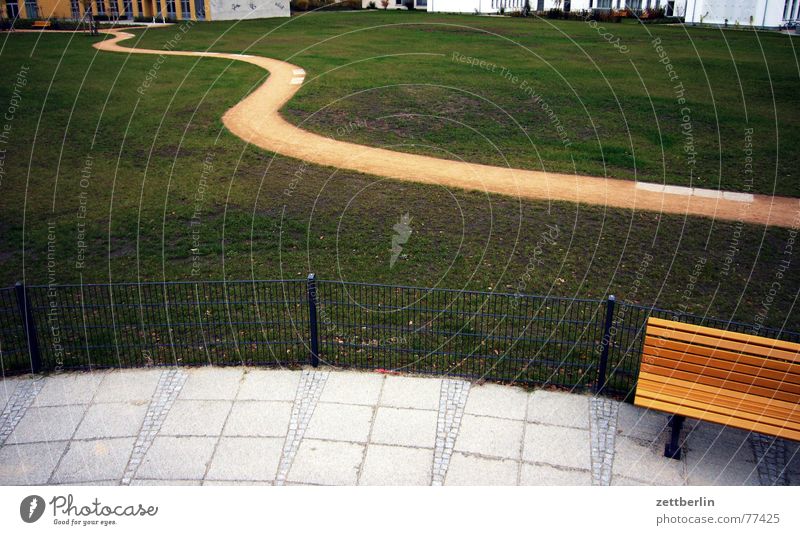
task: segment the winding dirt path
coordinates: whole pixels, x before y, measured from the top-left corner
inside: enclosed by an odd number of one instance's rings
[[[264,149],[312,163],[402,180],[489,192],[531,199],[541,199],[705,217],[783,227],[797,227],[800,223],[800,199],[785,197],[742,194],[642,183],[624,180],[522,170],[447,160],[371,147],[333,139],[300,129],[282,118],[279,111],[301,86],[305,74],[302,68],[282,61],[259,56],[225,53],[174,51],[122,47],[119,43],[136,35],[120,30],[105,30],[114,37],[94,44],[97,49],[110,52],[180,56],[211,57],[247,62],[267,70],[271,74],[262,85],[224,114],[223,122],[230,131],[244,140]]]

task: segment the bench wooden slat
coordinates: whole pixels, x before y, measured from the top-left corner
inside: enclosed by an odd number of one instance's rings
[[[732,361],[725,358],[718,358],[718,355],[710,356],[693,354],[686,351],[678,351],[662,348],[658,348],[645,344],[643,351],[646,356],[662,357],[673,360],[726,370],[731,369],[741,373],[788,382],[795,384],[800,384],[800,372],[791,372],[798,367],[784,362],[783,370],[777,370],[769,367],[770,359],[754,358],[743,358],[738,361]]]
[[[779,348],[768,347],[763,345],[728,340],[707,335],[669,329],[670,328],[654,327],[647,326],[647,334],[651,336],[660,337],[670,340],[674,340],[686,342],[696,346],[704,346],[716,349],[723,349],[735,352],[776,359],[781,359],[786,361],[795,363],[800,362],[800,358],[797,353]]]
[[[696,383],[675,378],[669,378],[644,372],[639,375],[640,380],[660,383],[675,387],[687,391],[695,391],[704,392],[716,396],[724,396],[746,400],[756,403],[762,403],[772,407],[777,407],[792,411],[797,409],[798,405],[794,403],[772,398],[767,398],[753,394],[726,390],[718,387]]]
[[[706,375],[667,368],[649,364],[643,362],[640,367],[641,371],[670,378],[676,378],[692,382],[714,386],[725,389],[739,392],[752,394],[770,399],[778,399],[792,403],[800,403],[800,395],[744,383],[711,377]]]
[[[765,424],[755,423],[751,421],[737,418],[729,414],[722,414],[686,407],[682,407],[648,398],[639,398],[636,405],[661,411],[673,414],[677,414],[710,422],[734,427],[742,429],[793,440],[800,441],[800,431],[796,431],[782,426],[777,426]]]
[[[789,439],[800,440],[800,344],[654,318],[649,318],[646,329],[634,404],[670,413],[679,417],[672,420],[671,438],[665,449],[665,455],[672,458],[680,458],[679,432],[684,416]]]
[[[800,394],[800,385],[783,380],[760,377],[753,374],[743,373],[734,368],[728,370],[695,364],[686,360],[676,360],[650,355],[645,351],[643,362],[647,364],[664,368],[668,370],[674,370],[731,381],[754,386],[777,390],[783,392],[795,394]]]
[[[670,328],[677,330],[702,334],[723,338],[729,340],[782,349],[795,353],[800,352],[800,343],[786,341],[754,335],[700,326],[669,320],[652,317],[648,321],[648,325]]]
[[[711,404],[691,397],[676,396],[661,392],[650,395],[652,393],[646,390],[639,394],[640,399],[651,399],[673,405],[680,410],[684,408],[691,408],[730,416],[739,420],[752,423],[770,425],[800,432],[800,424],[789,420],[760,413],[761,412],[751,412],[741,409],[728,408],[712,403]]]
[[[790,407],[782,406],[769,403],[762,403],[760,398],[756,401],[743,397],[737,396],[735,392],[723,391],[714,394],[698,389],[688,389],[683,386],[676,386],[667,382],[644,379],[640,379],[642,391],[637,393],[646,397],[657,399],[660,394],[675,396],[683,396],[709,404],[715,404],[722,408],[740,410],[750,413],[759,414],[787,420],[796,423],[800,428],[800,406],[794,405]]]
[[[712,348],[704,346],[695,346],[690,343],[671,340],[666,340],[652,336],[647,335],[645,338],[645,346],[658,350],[664,350],[680,352],[722,360],[726,360],[733,363],[741,362],[779,371],[787,372],[791,372],[798,369],[796,364],[780,360],[771,359],[759,356],[744,355],[735,352]]]

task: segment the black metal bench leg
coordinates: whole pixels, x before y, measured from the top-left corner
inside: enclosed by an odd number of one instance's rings
[[[671,415],[669,421],[671,428],[671,437],[670,441],[665,448],[665,457],[677,460],[681,460],[681,449],[679,443],[681,430],[685,420],[685,416]]]

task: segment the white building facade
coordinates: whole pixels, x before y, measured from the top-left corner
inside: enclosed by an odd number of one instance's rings
[[[800,0],[686,0],[685,16],[687,23],[697,23],[725,25],[726,21],[729,26],[736,25],[766,27],[779,27],[797,24],[800,7]]]
[[[723,25],[727,22],[731,26],[737,25],[775,28],[797,24],[800,11],[800,0],[529,0],[531,11],[545,11],[553,9],[576,12],[594,10],[617,10],[628,9],[635,12],[651,8],[664,8],[666,16],[685,17],[685,22]],[[509,13],[523,10],[526,0],[414,0],[415,8],[432,12],[497,14],[502,11]],[[388,9],[405,9],[407,0],[389,0]],[[380,0],[362,0],[365,8],[373,1],[378,8],[382,7]]]

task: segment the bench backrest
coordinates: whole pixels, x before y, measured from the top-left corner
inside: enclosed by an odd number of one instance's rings
[[[650,317],[648,321],[634,404],[667,412],[800,441],[800,344],[751,335],[704,327]]]

